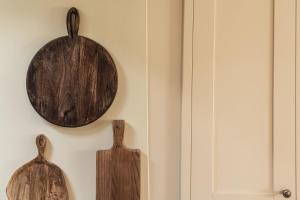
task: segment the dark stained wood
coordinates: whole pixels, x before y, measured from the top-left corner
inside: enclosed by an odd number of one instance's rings
[[[124,120],[115,120],[113,123],[114,138],[114,142],[113,147],[109,150],[103,150],[97,152],[97,181],[96,196],[96,200],[140,200],[140,151],[127,149],[123,144],[124,126]]]
[[[71,8],[68,13],[67,18],[67,25],[69,36],[58,38],[50,42],[40,49],[34,57],[30,64],[27,74],[27,79],[26,83],[28,95],[31,103],[37,112],[46,120],[54,124],[65,127],[77,127],[86,125],[93,122],[102,116],[108,109],[111,105],[115,97],[117,91],[118,83],[117,71],[113,59],[105,48],[91,39],[82,36],[78,36],[79,18],[78,12],[75,8]]]
[[[70,8],[67,14],[67,28],[69,37],[73,38],[78,36],[79,24],[79,19],[80,21],[79,14],[76,8],[72,7],[73,8]]]
[[[7,192],[8,200],[68,200],[68,194],[66,185],[62,170],[57,166],[47,161],[44,157],[44,153],[46,146],[47,142],[45,136],[41,135],[37,137],[36,141],[39,153],[37,157],[17,170],[13,175],[7,187]]]

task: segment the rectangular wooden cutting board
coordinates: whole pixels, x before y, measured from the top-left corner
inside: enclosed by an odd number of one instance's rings
[[[97,181],[96,196],[96,200],[140,200],[140,150],[136,150],[127,149],[123,144],[123,140],[125,123],[122,119],[113,121],[114,142],[113,147],[109,150],[102,150],[97,152]]]

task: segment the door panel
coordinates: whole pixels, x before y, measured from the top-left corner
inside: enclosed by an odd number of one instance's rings
[[[272,117],[273,113],[272,104],[273,72],[273,0],[225,0],[216,1],[215,32],[215,49],[214,64],[213,68],[214,72],[214,125],[214,175],[214,192],[235,193],[271,192],[273,190],[272,181],[273,174],[272,167]]]
[[[183,155],[182,168],[182,181],[188,184],[182,187],[182,199],[200,200],[277,200],[284,199],[279,192],[283,189],[289,188],[293,194],[290,199],[296,200],[295,187],[295,164],[295,27],[295,0],[195,0],[186,2],[186,11],[192,7],[192,16],[186,14],[185,25],[185,32],[183,84],[183,100],[182,151]]]

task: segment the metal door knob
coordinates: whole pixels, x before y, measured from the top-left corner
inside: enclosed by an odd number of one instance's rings
[[[290,198],[292,194],[290,190],[286,189],[285,189],[280,192],[284,198]]]

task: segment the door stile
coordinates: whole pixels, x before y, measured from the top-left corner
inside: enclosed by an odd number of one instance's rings
[[[274,78],[273,93],[274,97],[273,108],[274,115],[273,116],[273,139],[274,145],[273,152],[274,158],[273,163],[274,169],[274,186],[275,200],[283,199],[282,195],[278,193],[285,188],[291,190],[292,194],[291,200],[296,200],[296,171],[295,164],[296,152],[295,117],[296,101],[295,86],[296,82],[295,75],[295,49],[296,39],[295,35],[296,31],[295,27],[296,19],[296,14],[295,10],[296,6],[296,0],[275,0],[274,17]]]

